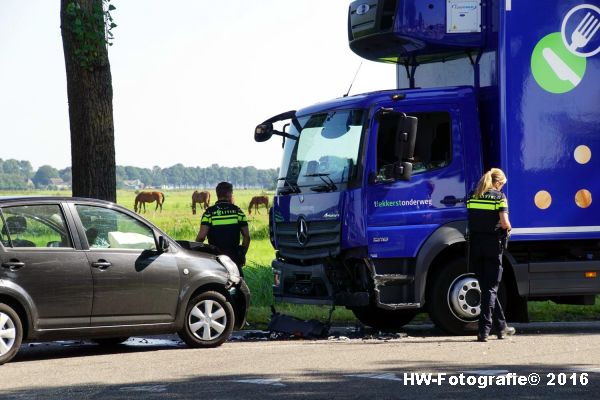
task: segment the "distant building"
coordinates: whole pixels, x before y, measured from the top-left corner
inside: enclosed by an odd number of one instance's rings
[[[141,180],[137,179],[135,180],[125,180],[122,182],[125,189],[138,190],[144,189],[145,185]]]
[[[63,181],[63,179],[59,178],[50,178],[49,181],[49,186],[52,186],[58,190],[67,190],[71,188],[69,184]]]

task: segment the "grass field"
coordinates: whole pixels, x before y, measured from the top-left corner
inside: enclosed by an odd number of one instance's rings
[[[248,319],[252,328],[263,328],[268,322],[270,314],[270,306],[273,302],[271,286],[272,278],[270,264],[274,256],[274,250],[269,241],[267,211],[262,207],[259,214],[248,214],[248,204],[253,195],[266,194],[272,197],[272,193],[250,190],[237,190],[234,194],[235,203],[247,213],[252,241],[247,257],[247,264],[244,270],[246,280],[252,292],[252,301]],[[149,204],[143,216],[175,239],[186,240],[194,240],[198,231],[202,212],[198,205],[197,215],[192,215],[191,206],[191,195],[194,190],[182,190],[180,191],[165,191],[166,197],[162,212],[154,212],[154,204]],[[596,320],[600,319],[600,297],[597,297],[595,306],[581,306],[557,305],[551,302],[529,302],[530,317],[532,321],[557,321]],[[277,310],[305,319],[315,318],[323,320],[327,318],[329,309],[325,307],[284,304],[277,304]],[[118,191],[117,202],[121,205],[133,210],[135,194],[133,191]],[[349,323],[355,321],[353,314],[344,308],[337,308],[332,317],[338,323]],[[70,196],[69,192],[36,192],[21,192],[17,194],[54,195]],[[216,200],[214,189],[211,193],[211,205]],[[427,319],[426,314],[422,314],[416,319],[422,321]],[[15,195],[17,192],[0,192],[0,195]]]

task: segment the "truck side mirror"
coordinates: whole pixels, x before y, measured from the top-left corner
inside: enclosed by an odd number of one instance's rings
[[[397,140],[396,144],[397,148],[396,154],[400,155],[401,160],[409,161],[413,161],[416,139],[418,123],[417,117],[407,116],[403,113],[398,120],[398,127],[396,136]]]
[[[254,138],[256,142],[263,142],[268,141],[271,137],[273,133],[273,127],[272,123],[265,123],[258,125],[255,129]]]
[[[256,126],[254,134],[254,138],[256,142],[264,142],[270,139],[274,134],[282,137],[296,140],[297,137],[285,132],[286,126],[284,126],[283,131],[274,130],[273,123],[291,119],[292,123],[299,133],[302,129],[296,118],[296,111],[292,110],[278,115],[271,118]]]
[[[389,135],[388,144],[394,148],[394,154],[397,161],[391,164],[385,165],[383,170],[379,174],[383,179],[383,181],[404,180],[410,180],[412,173],[412,163],[414,160],[414,152],[416,141],[418,123],[418,119],[412,116],[408,116],[404,113],[395,111],[393,109],[383,108],[378,111],[377,115],[379,122],[380,135],[384,132]]]
[[[409,181],[412,175],[412,172],[413,164],[409,162],[398,162],[394,164],[394,176],[395,180],[402,180]]]

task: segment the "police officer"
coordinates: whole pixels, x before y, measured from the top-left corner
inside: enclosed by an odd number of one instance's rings
[[[501,190],[507,180],[502,170],[493,168],[482,176],[475,191],[471,194],[467,202],[469,231],[469,262],[479,281],[481,290],[481,309],[477,341],[486,342],[492,328],[496,329],[498,340],[515,333],[515,329],[507,325],[503,311],[497,297],[497,292],[502,276],[502,255],[506,239],[511,227],[508,215],[508,203],[506,197]]]
[[[207,236],[209,244],[216,246],[222,253],[230,257],[237,265],[242,276],[242,267],[245,263],[245,256],[250,243],[250,238],[247,219],[245,215],[241,209],[233,204],[233,187],[231,183],[227,182],[222,182],[217,185],[216,190],[218,201],[212,206],[206,209],[201,219],[201,224],[200,229],[196,238],[196,242],[204,242]],[[240,233],[243,239],[240,247]]]

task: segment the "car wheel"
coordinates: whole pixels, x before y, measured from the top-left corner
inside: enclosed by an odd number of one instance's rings
[[[435,325],[448,333],[456,335],[468,335],[477,333],[481,304],[481,290],[477,279],[474,274],[467,272],[466,259],[460,258],[450,262],[438,272],[428,296],[428,308],[430,316]],[[503,308],[506,309],[506,288],[501,282],[498,292],[498,297]]]
[[[387,310],[372,306],[367,307],[353,308],[352,310],[357,319],[365,325],[372,327],[379,330],[394,330],[399,329],[410,322],[416,315],[418,311],[413,309],[407,310]]]
[[[191,347],[203,348],[216,347],[228,340],[232,333],[235,320],[234,310],[232,306],[222,294],[212,291],[207,291],[195,297],[189,302],[186,310],[184,328],[179,332],[179,336]]]
[[[23,337],[23,330],[21,321],[17,313],[11,307],[4,303],[0,303],[0,365],[1,365],[11,360],[18,353]]]
[[[92,339],[92,341],[101,346],[106,347],[113,347],[123,343],[124,342],[130,338],[128,337],[114,337],[112,338],[100,338]]]

